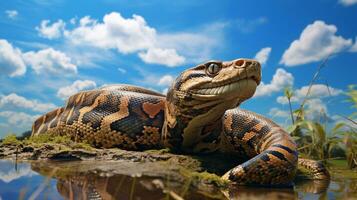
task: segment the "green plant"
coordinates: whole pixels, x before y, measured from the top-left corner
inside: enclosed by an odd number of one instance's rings
[[[349,117],[342,117],[347,121],[351,123],[342,122],[336,123],[334,127],[330,129],[327,128],[327,125],[322,123],[321,120],[312,119],[308,116],[309,114],[305,109],[305,105],[310,99],[309,97],[311,93],[313,85],[319,77],[320,72],[327,62],[328,58],[326,58],[318,67],[316,72],[311,80],[306,94],[298,109],[293,111],[291,103],[291,100],[294,94],[291,88],[285,88],[284,94],[288,101],[291,120],[292,124],[288,129],[291,134],[298,144],[298,148],[299,152],[307,157],[311,157],[315,159],[322,160],[332,159],[336,157],[332,152],[336,149],[343,149],[350,168],[357,167],[357,123],[354,119],[357,115],[356,111],[352,113]],[[347,100],[353,104],[352,108],[357,108],[357,90],[355,89],[355,85],[351,85],[346,95],[350,98]],[[325,112],[321,110],[320,114],[321,118],[325,119],[325,124],[326,122],[327,116]]]
[[[357,111],[355,111],[348,117],[341,116],[346,120],[338,123],[335,128],[335,131],[339,133],[343,138],[342,142],[344,145],[346,156],[347,161],[350,168],[356,168],[357,166],[357,123],[354,119],[357,115]],[[355,85],[350,85],[346,94],[349,97],[347,101],[353,103],[352,108],[353,108],[357,109],[357,90],[355,89]]]
[[[341,149],[345,152],[345,156],[348,162],[349,167],[353,168],[357,167],[357,122],[352,119],[356,116],[357,112],[353,112],[349,117],[342,116],[345,120],[335,124],[333,128],[329,129],[326,128],[326,124],[323,125],[320,121],[306,119],[306,114],[305,107],[300,105],[299,109],[295,110],[291,116],[296,116],[294,123],[289,129],[290,133],[294,137],[298,144],[299,152],[304,155],[315,159],[322,160],[334,159],[336,156],[332,153],[334,149]],[[349,86],[349,91],[345,94],[349,97],[348,101],[353,103],[353,108],[357,108],[357,91],[354,86]],[[291,98],[291,93],[285,91],[284,93],[287,98]],[[321,111],[320,115],[326,117],[325,113]]]
[[[332,150],[340,145],[342,141],[342,138],[338,136],[338,132],[331,132],[329,133],[326,129],[326,127],[322,125],[318,122],[313,121],[304,119],[305,120],[301,120],[294,125],[295,129],[299,127],[301,133],[302,133],[300,137],[298,137],[298,141],[299,151],[308,157],[311,157],[315,159],[321,160],[325,160],[330,159],[335,157],[331,154]]]
[[[1,144],[6,145],[19,145],[21,143],[17,138],[15,134],[11,134],[7,135],[2,141]]]
[[[284,90],[284,95],[287,97],[289,105],[289,109],[291,117],[292,124],[295,124],[294,116],[292,108],[291,99],[292,98],[294,94],[292,88],[290,87],[286,87]]]
[[[53,135],[44,133],[45,134],[40,134],[36,136],[31,137],[24,140],[24,143],[32,143],[37,144],[50,143],[61,144],[68,145],[72,143],[72,139],[66,136]]]

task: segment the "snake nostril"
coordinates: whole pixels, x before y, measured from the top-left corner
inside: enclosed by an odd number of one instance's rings
[[[237,67],[242,66],[243,66],[245,62],[244,60],[239,60],[235,62],[236,66],[239,66]]]

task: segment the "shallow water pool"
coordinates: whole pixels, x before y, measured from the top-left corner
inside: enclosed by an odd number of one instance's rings
[[[211,193],[203,193],[198,189],[190,188],[190,183],[180,183],[168,178],[164,180],[153,176],[133,175],[128,175],[125,164],[120,165],[125,173],[120,173],[121,169],[118,169],[118,163],[108,162],[106,169],[84,170],[89,165],[92,169],[96,162],[70,161],[72,162],[23,162],[17,163],[7,160],[0,160],[0,199],[6,200],[17,199],[183,199],[225,199],[264,199],[264,200],[285,199],[357,199],[357,172],[346,169],[340,166],[331,168],[333,176],[331,182],[321,181],[296,181],[294,188],[283,188],[285,189],[271,188],[233,187],[223,191],[214,188]],[[117,168],[113,171],[110,166]],[[101,165],[106,164],[101,161]]]

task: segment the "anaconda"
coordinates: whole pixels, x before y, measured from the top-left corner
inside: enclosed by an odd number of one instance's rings
[[[165,147],[177,152],[188,153],[220,153],[232,155],[234,159],[242,159],[246,161],[223,174],[223,178],[235,183],[243,185],[255,184],[264,185],[290,185],[296,173],[298,163],[313,172],[314,177],[318,179],[329,179],[329,174],[325,167],[316,161],[299,159],[296,144],[286,131],[271,120],[258,114],[238,108],[241,103],[253,96],[257,87],[261,81],[261,67],[258,61],[247,59],[237,59],[229,62],[213,61],[200,64],[181,73],[170,87],[166,96],[156,92],[139,87],[127,85],[112,85],[93,90],[80,92],[70,97],[65,106],[52,111],[40,117],[34,122],[32,130],[32,137],[44,133],[70,136],[75,141],[85,141],[96,147],[108,148],[115,147],[130,150],[142,150]]]

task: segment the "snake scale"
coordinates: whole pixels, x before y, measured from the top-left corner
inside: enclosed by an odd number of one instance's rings
[[[272,121],[258,114],[238,108],[241,103],[254,95],[255,91],[261,80],[261,67],[258,61],[248,59],[238,59],[231,61],[224,62],[218,61],[210,61],[186,70],[180,74],[169,89],[166,96],[156,92],[139,87],[127,85],[112,85],[93,90],[80,92],[70,97],[65,106],[52,111],[40,117],[33,123],[32,136],[44,133],[70,136],[74,140],[88,142],[96,147],[108,148],[115,147],[130,150],[142,150],[166,147],[178,152],[189,153],[226,153],[247,160],[225,173],[222,177],[236,184],[247,185],[253,184],[264,185],[284,185],[291,184],[296,172],[298,164],[310,170],[316,179],[329,179],[329,174],[325,167],[316,161],[298,158],[297,146],[288,133]]]

